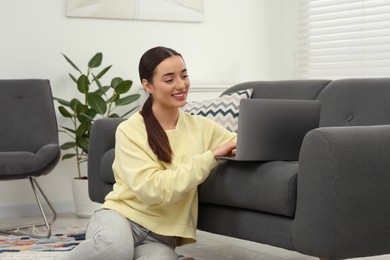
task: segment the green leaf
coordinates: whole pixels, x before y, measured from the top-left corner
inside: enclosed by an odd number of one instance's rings
[[[77,80],[75,76],[73,76],[70,72],[69,75],[70,77],[74,82],[75,83],[77,84]]]
[[[75,148],[76,144],[75,142],[67,142],[65,143],[60,146],[62,150],[65,150]]]
[[[88,93],[89,89],[90,82],[89,81],[88,77],[85,75],[83,74],[78,78],[77,82],[77,86],[79,91],[84,94]]]
[[[86,123],[84,122],[80,124],[76,131],[76,141],[78,145],[78,143],[80,138],[82,138],[84,136],[88,135],[88,132],[90,123]]]
[[[81,122],[89,122],[93,121],[95,116],[96,116],[97,112],[93,109],[87,109],[89,110],[84,111],[86,112],[80,113],[79,120]]]
[[[130,80],[126,80],[121,82],[115,87],[115,92],[119,94],[127,93],[130,89],[132,85],[132,81]]]
[[[79,114],[84,108],[85,107],[78,99],[74,98],[70,101],[70,106],[72,110],[73,111],[77,114]]]
[[[116,102],[119,98],[120,97],[118,93],[114,93],[113,96],[110,97],[107,101],[107,103],[111,103]]]
[[[97,89],[101,91],[97,92],[100,96],[105,95],[105,92],[102,85],[97,77],[92,73],[93,79],[96,83],[98,87],[99,88]]]
[[[116,101],[116,106],[120,106],[127,105],[132,103],[138,99],[140,98],[140,94],[134,94],[127,96]]]
[[[121,116],[121,118],[125,118],[127,115],[131,113],[139,107],[140,106],[137,106],[133,108]]]
[[[59,106],[58,109],[62,116],[66,117],[67,118],[71,118],[72,116],[72,114],[63,106]]]
[[[67,127],[61,126],[62,128],[69,132],[73,133],[74,135],[75,131],[74,129],[71,129]]]
[[[60,104],[65,106],[70,107],[70,102],[59,98],[53,97],[53,99],[60,103]]]
[[[83,137],[79,139],[78,142],[78,146],[86,153],[88,153],[89,139],[90,138],[85,137]]]
[[[102,62],[103,57],[102,53],[98,52],[100,53],[96,53],[90,61],[89,60],[88,67],[91,68],[95,68],[100,66]]]
[[[89,106],[93,109],[99,114],[103,115],[107,111],[107,107],[106,103],[102,97],[95,93],[88,93],[86,96]]]
[[[108,66],[101,71],[101,72],[97,74],[96,78],[99,79],[113,66],[111,65],[109,66]]]
[[[66,55],[62,53],[62,54],[68,63],[75,69],[81,73],[82,73],[80,69],[69,59]]]
[[[117,118],[121,117],[117,114],[116,113],[109,115],[109,118]]]
[[[111,88],[108,86],[102,86],[102,87],[98,89],[95,91],[93,92],[99,95],[100,96],[105,95],[105,93]]]
[[[115,89],[122,81],[123,83],[123,79],[119,77],[116,77],[111,80],[111,85],[110,83],[111,88]]]
[[[71,154],[65,154],[62,158],[62,160],[69,159],[74,157],[78,155],[73,153]]]

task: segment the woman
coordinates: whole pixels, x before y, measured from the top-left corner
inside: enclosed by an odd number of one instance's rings
[[[178,109],[185,105],[190,83],[185,63],[181,55],[172,49],[161,47],[156,47],[147,51],[142,57],[139,64],[139,73],[142,85],[149,96],[141,111],[119,125],[116,134],[115,159],[113,169],[116,182],[113,187],[113,191],[108,194],[102,207],[92,216],[86,233],[87,239],[68,254],[66,259],[179,259],[174,249],[177,245],[181,245],[195,241],[198,207],[197,188],[208,176],[211,170],[217,163],[215,157],[230,154],[235,147],[236,135],[208,119],[200,116],[193,116]]]

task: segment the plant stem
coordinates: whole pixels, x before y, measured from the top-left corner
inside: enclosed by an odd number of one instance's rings
[[[80,159],[78,155],[79,155],[79,148],[77,144],[77,135],[75,139],[76,145],[75,149],[77,157],[76,158],[76,162],[77,168],[78,176],[81,180],[81,174],[80,163]],[[74,113],[73,118],[74,129],[77,131],[77,117],[76,113]]]

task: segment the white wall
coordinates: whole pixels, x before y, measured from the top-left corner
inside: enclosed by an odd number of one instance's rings
[[[239,1],[213,0],[205,0],[205,17],[203,23],[183,23],[148,21],[98,19],[65,18],[65,0],[13,0],[0,2],[0,79],[23,78],[50,78],[54,96],[69,98],[75,94],[75,90],[67,74],[71,69],[60,54],[65,53],[79,66],[85,68],[88,61],[97,51],[104,52],[103,65],[113,64],[110,75],[133,79],[136,90],[139,85],[137,71],[138,61],[143,52],[152,47],[159,45],[171,47],[182,53],[186,61],[192,85],[231,85],[246,81],[294,78],[295,26],[296,0],[243,0]],[[59,212],[72,211],[71,179],[75,176],[75,162],[69,160],[60,162],[54,171],[38,180]],[[35,203],[28,181],[9,181],[0,183],[0,216],[20,214],[21,205],[31,206]],[[63,124],[63,120],[59,116],[59,125]],[[21,210],[24,215],[32,212]]]

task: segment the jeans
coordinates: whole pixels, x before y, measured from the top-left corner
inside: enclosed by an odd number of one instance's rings
[[[90,260],[102,259],[107,260],[111,259],[116,260],[146,259],[151,260],[177,260],[178,256],[174,250],[175,246],[175,237],[160,236],[129,220],[120,214],[113,210],[102,209],[96,211],[89,221],[86,233],[86,240],[81,243],[68,253],[61,258],[61,260]]]

